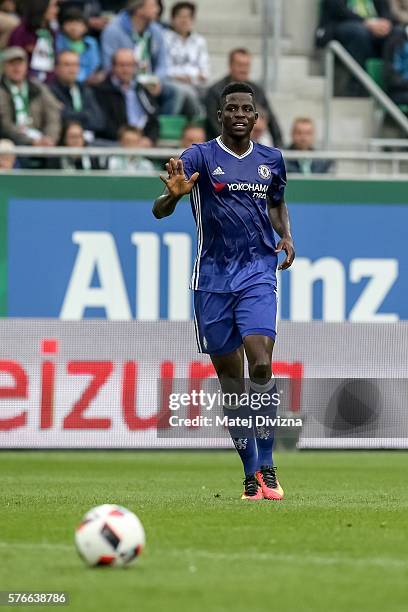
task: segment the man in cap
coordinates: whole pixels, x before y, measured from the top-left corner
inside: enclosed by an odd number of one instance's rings
[[[58,139],[61,127],[60,116],[60,106],[58,102],[46,86],[35,80],[28,77],[28,64],[26,51],[19,47],[9,47],[0,55],[2,67],[2,77],[0,81],[0,123],[3,137],[9,139],[17,145],[27,146],[31,145],[38,146],[54,146]]]

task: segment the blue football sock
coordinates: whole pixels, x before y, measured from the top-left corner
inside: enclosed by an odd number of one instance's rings
[[[253,475],[257,469],[257,449],[253,429],[249,429],[237,426],[229,426],[228,429],[236,450],[240,457],[243,465],[245,476]],[[243,410],[238,406],[224,406],[224,416],[226,416],[230,419],[237,419],[238,416],[243,417]],[[247,407],[245,409],[247,412]]]
[[[257,410],[252,410],[254,422],[255,439],[257,450],[257,471],[263,466],[274,466],[272,452],[274,440],[274,431],[275,427],[269,423],[263,424],[263,418],[270,419],[275,419],[277,411],[277,395],[273,396],[278,393],[274,377],[272,377],[265,385],[257,384],[251,381],[250,389],[251,405],[259,406],[256,402],[259,398],[259,403],[264,404]],[[258,421],[258,425],[256,422],[256,417],[262,417]],[[263,397],[262,401],[259,396]]]

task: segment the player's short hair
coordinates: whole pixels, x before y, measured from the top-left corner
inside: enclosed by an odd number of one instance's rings
[[[182,2],[178,2],[174,4],[171,10],[171,18],[174,19],[181,10],[185,10],[186,9],[190,11],[192,18],[194,18],[196,13],[196,5],[191,2],[183,1]]]
[[[235,55],[241,54],[242,55],[251,56],[251,52],[246,48],[242,47],[243,48],[235,48],[230,51],[229,56],[229,64],[231,64],[234,59]]]
[[[255,95],[254,91],[248,83],[244,82],[232,82],[225,86],[221,94],[220,99],[220,109],[222,109],[225,104],[227,96],[234,93],[247,93],[251,95],[253,99],[254,108],[256,108]]]

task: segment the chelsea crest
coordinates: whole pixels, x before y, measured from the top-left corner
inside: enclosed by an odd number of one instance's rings
[[[271,171],[267,165],[262,164],[258,166],[258,173],[261,178],[265,180],[269,179],[271,176]]]

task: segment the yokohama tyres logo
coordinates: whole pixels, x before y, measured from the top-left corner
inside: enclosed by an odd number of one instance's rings
[[[218,193],[222,191],[227,187],[229,192],[247,192],[251,194],[254,198],[262,199],[266,199],[266,195],[269,188],[269,185],[262,184],[258,183],[215,183],[214,186],[215,191]]]

